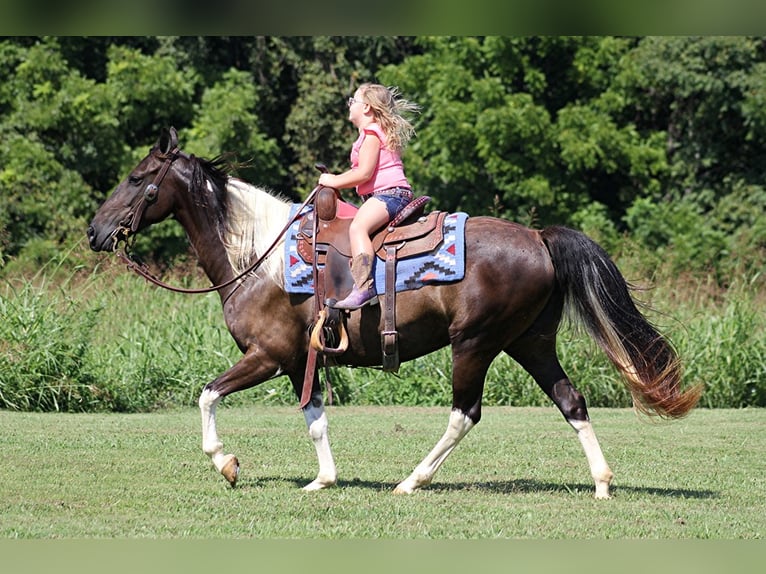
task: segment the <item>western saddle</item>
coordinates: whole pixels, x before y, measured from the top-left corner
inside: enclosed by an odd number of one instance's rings
[[[301,258],[313,268],[316,320],[311,337],[311,348],[325,355],[336,356],[346,351],[348,342],[341,311],[331,306],[347,295],[353,286],[349,263],[351,255],[348,228],[357,208],[342,201],[337,190],[321,186],[317,191],[313,210],[303,217],[298,236],[297,251]],[[372,236],[373,248],[377,257],[385,262],[384,328],[381,333],[382,367],[385,371],[399,371],[398,334],[396,327],[396,260],[433,251],[443,240],[443,221],[448,213],[436,211],[424,215],[424,209],[430,198],[422,196],[415,199],[392,221]]]

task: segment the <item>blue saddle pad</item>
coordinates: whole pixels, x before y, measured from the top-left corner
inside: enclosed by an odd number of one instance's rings
[[[459,212],[446,215],[444,222],[444,240],[430,253],[405,258],[397,259],[396,276],[396,292],[417,289],[426,285],[453,282],[463,279],[465,271],[465,242],[464,235],[465,223],[468,217],[466,213]],[[314,294],[312,266],[304,261],[297,252],[297,240],[300,229],[301,217],[293,223],[288,231],[285,242],[285,290],[290,293]],[[383,293],[385,289],[385,263],[375,256],[373,268],[377,293]],[[300,205],[296,204],[292,207],[291,218]]]

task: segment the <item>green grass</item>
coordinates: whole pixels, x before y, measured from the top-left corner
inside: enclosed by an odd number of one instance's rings
[[[393,496],[392,489],[418,463],[447,427],[448,409],[415,407],[330,407],[331,438],[340,478],[338,487],[311,494],[299,489],[315,477],[317,462],[300,413],[293,407],[224,407],[219,410],[219,431],[227,449],[241,458],[242,470],[238,487],[232,490],[200,450],[200,417],[194,408],[147,414],[84,414],[0,412],[0,435],[4,440],[0,480],[0,538],[71,538],[186,539],[190,538],[277,539],[762,539],[766,533],[766,412],[760,409],[726,410],[698,409],[681,422],[648,421],[625,409],[593,409],[591,415],[604,452],[616,475],[611,501],[596,501],[585,458],[573,432],[553,408],[494,407],[485,409],[484,418],[453,453],[428,488],[409,496]]]

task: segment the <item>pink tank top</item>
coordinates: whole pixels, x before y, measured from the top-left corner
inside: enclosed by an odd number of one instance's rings
[[[377,137],[381,143],[378,164],[369,180],[357,186],[357,195],[364,196],[390,188],[400,187],[411,188],[405,175],[402,161],[399,153],[386,148],[386,137],[378,123],[372,123],[364,129],[352,146],[350,157],[352,169],[358,168],[359,153],[363,140],[367,136]]]

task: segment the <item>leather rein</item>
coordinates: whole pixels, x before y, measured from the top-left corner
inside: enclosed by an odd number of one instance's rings
[[[152,204],[157,201],[160,186],[172,164],[179,156],[188,157],[175,146],[170,152],[157,154],[164,162],[154,181],[145,188],[143,196],[135,210],[130,212],[120,225],[113,235],[115,237],[114,252],[127,264],[127,268],[155,285],[176,293],[193,294],[203,294],[218,291],[235,283],[239,282],[238,287],[243,279],[259,267],[271,253],[286,233],[290,227],[303,213],[304,208],[312,202],[320,186],[315,187],[300,207],[290,219],[271,244],[255,262],[235,277],[223,283],[204,288],[185,288],[173,286],[166,283],[152,274],[146,265],[136,260],[130,252],[130,247],[128,238],[135,235],[145,211]],[[125,233],[124,252],[117,251],[117,246],[119,242],[118,236],[120,232]]]

